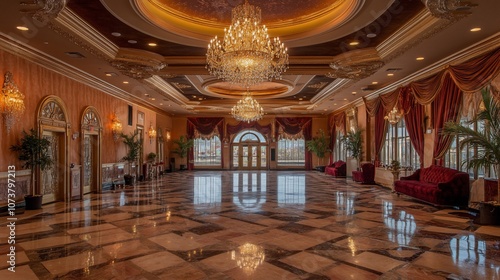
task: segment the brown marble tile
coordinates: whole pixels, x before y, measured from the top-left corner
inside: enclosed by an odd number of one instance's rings
[[[171,253],[166,251],[150,254],[130,260],[131,262],[145,271],[152,272],[169,268],[169,267],[176,266],[180,264],[185,263],[185,261],[177,256]]]
[[[82,269],[86,270],[90,270],[94,266],[107,262],[110,258],[100,249],[96,249],[98,250],[89,251],[74,255],[62,258],[45,261],[42,262],[43,266],[49,271],[51,275],[55,276],[59,276],[64,275],[72,271]]]

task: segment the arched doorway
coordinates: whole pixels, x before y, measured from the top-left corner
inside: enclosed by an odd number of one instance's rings
[[[233,169],[244,170],[253,170],[268,169],[268,145],[265,137],[259,132],[251,130],[245,130],[238,133],[234,138],[232,144],[232,159],[231,161]]]
[[[70,125],[68,122],[67,112],[63,101],[58,96],[48,96],[42,100],[38,108],[37,116],[38,130],[42,137],[50,141],[51,145],[49,151],[50,156],[54,163],[51,167],[39,172],[39,178],[40,186],[37,192],[43,194],[43,203],[48,203],[58,201],[70,201],[69,180],[69,166],[68,162],[69,154],[68,150],[69,138],[69,131]]]
[[[81,179],[82,185],[80,197],[84,194],[92,192],[99,192],[102,186],[101,163],[101,147],[102,121],[97,111],[93,106],[89,106],[82,112],[81,123],[81,149],[82,175]]]

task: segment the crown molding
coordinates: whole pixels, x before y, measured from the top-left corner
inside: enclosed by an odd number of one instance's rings
[[[81,70],[55,58],[42,53],[35,49],[1,33],[0,34],[0,48],[12,54],[22,58],[61,75],[69,78],[79,83],[83,84],[126,102],[130,102],[163,115],[168,114],[162,110],[144,102],[143,100],[131,95],[127,92],[115,86],[101,80]]]
[[[53,21],[68,31],[65,31],[57,27],[52,23],[50,27],[65,37],[68,38],[76,44],[86,49],[93,48],[93,51],[89,51],[94,54],[96,50],[103,55],[106,60],[114,59],[120,48],[110,41],[90,25],[88,24],[74,12],[65,7]],[[75,36],[79,37],[81,40],[74,38]]]

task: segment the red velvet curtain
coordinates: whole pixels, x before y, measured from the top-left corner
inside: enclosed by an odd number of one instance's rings
[[[221,142],[222,142],[225,137],[224,130],[224,117],[217,117],[209,118],[204,117],[200,118],[187,118],[187,135],[188,139],[193,139],[195,135],[195,131],[197,131],[203,135],[209,135],[213,133],[216,128],[217,128]],[[188,153],[188,170],[192,170],[194,166],[193,159],[194,161],[194,152],[192,147]],[[224,158],[221,154],[221,167],[225,166],[224,165]]]
[[[443,80],[441,89],[437,96],[432,104],[432,109],[434,118],[435,138],[433,154],[433,159],[435,160],[435,164],[440,165],[443,163],[442,158],[449,147],[454,136],[444,135],[441,132],[443,127],[446,122],[455,122],[459,121],[461,105],[462,105],[462,92],[459,87],[455,84],[450,76],[446,75]]]
[[[424,157],[424,117],[425,113],[424,106],[417,103],[413,94],[409,87],[405,87],[401,92],[399,99],[400,108],[404,110],[404,119],[407,130],[412,144],[416,152],[419,156],[420,160],[420,167],[423,167]]]
[[[277,125],[275,135],[277,140],[279,136],[279,127],[281,127],[284,132],[290,135],[294,135],[302,132],[302,133],[306,142],[312,140],[312,117],[305,117],[299,118],[301,117],[293,118],[294,117],[286,118],[282,117],[275,119]],[[312,153],[306,150],[305,153],[305,170],[311,170],[312,166]]]
[[[384,142],[386,131],[387,133],[387,121],[384,119],[385,115],[385,111],[383,108],[379,108],[376,112],[375,119],[375,159],[376,165],[375,163],[376,167],[380,161],[380,153]]]

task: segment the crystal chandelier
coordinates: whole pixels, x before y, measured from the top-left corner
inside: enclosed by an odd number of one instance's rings
[[[262,118],[264,114],[264,110],[256,100],[251,97],[250,92],[247,91],[246,95],[239,101],[237,103],[231,110],[231,114],[236,120],[248,122],[254,121],[258,120]]]
[[[384,118],[384,119],[389,121],[389,123],[394,125],[398,123],[402,116],[402,115],[398,110],[396,105]]]
[[[12,73],[8,71],[5,75],[5,78],[2,90],[2,94],[0,100],[0,113],[2,114],[7,130],[8,134],[15,123],[21,117],[25,110],[24,99],[24,95],[19,91],[17,86],[13,80]]]
[[[206,67],[211,75],[228,82],[238,84],[247,87],[260,83],[267,80],[277,79],[281,79],[281,73],[286,71],[288,67],[288,57],[287,48],[280,42],[279,38],[270,39],[265,25],[260,25],[261,21],[261,8],[251,5],[245,0],[245,3],[236,7],[232,11],[232,23],[230,27],[224,30],[224,39],[222,42],[216,37],[209,42],[207,53],[207,63]]]

